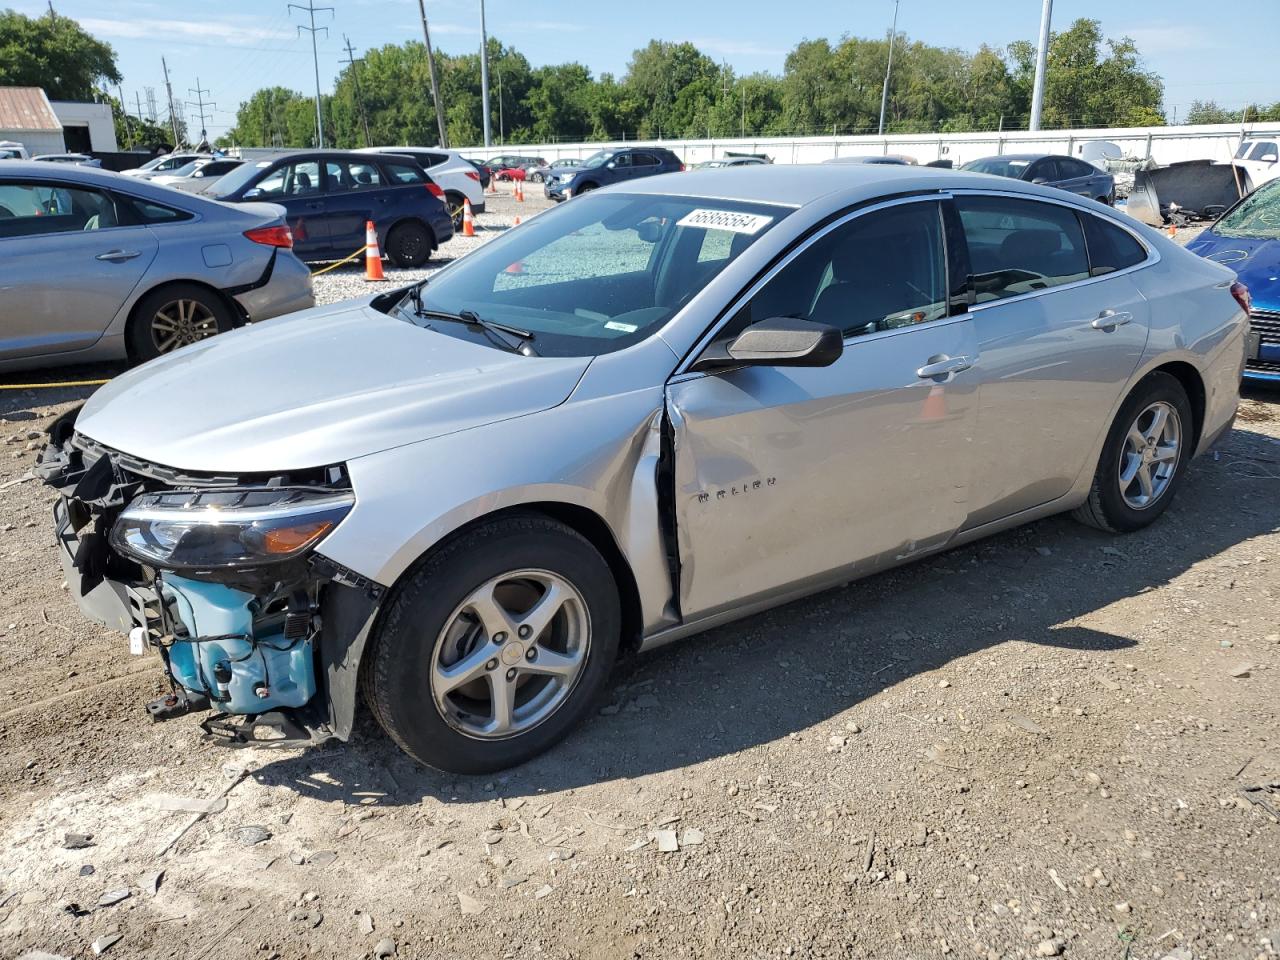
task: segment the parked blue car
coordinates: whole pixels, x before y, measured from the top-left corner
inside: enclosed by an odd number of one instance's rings
[[[547,176],[544,191],[546,197],[558,202],[603,186],[664,173],[684,171],[684,165],[672,151],[658,147],[628,148],[601,150],[586,159],[580,167],[572,168]]]
[[[1230,208],[1209,228],[1188,245],[1189,250],[1234,269],[1239,279],[1248,289],[1252,303],[1250,311],[1251,331],[1248,340],[1248,354],[1244,376],[1248,379],[1280,384],[1280,180],[1272,180],[1245,197]]]
[[[301,151],[255,162],[247,162],[224,176],[205,192],[208,197],[229,202],[271,202],[285,207],[294,242],[293,252],[306,262],[344,258],[365,245],[367,221],[374,221],[381,251],[398,267],[416,267],[425,263],[436,248],[453,236],[453,225],[440,189],[416,162],[408,157],[341,151]]]

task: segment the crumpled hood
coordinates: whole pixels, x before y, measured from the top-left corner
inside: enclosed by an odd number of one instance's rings
[[[117,377],[93,395],[77,419],[77,431],[104,445],[151,462],[188,471],[258,473],[331,465],[393,447],[547,409],[567,399],[591,359],[527,357],[415,326],[378,312],[363,301],[309,310],[237,330],[182,349]]]
[[[1248,289],[1255,308],[1272,311],[1280,311],[1280,241],[1272,239],[1227,237],[1219,236],[1210,229],[1203,232],[1187,246],[1190,252],[1232,268]]]

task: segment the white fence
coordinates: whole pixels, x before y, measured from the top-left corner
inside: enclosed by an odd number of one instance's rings
[[[1229,160],[1243,138],[1280,138],[1280,124],[1252,124],[1247,126],[1213,125],[935,134],[907,134],[879,136],[757,137],[718,139],[624,141],[589,143],[510,144],[485,148],[462,148],[460,153],[478,161],[506,154],[542,157],[549,161],[564,158],[584,158],[601,149],[655,143],[674,151],[686,165],[717,158],[727,153],[763,153],[778,163],[815,163],[842,156],[904,154],[922,163],[949,159],[955,166],[988,155],[1024,152],[1079,155],[1085,142],[1106,140],[1119,145],[1126,156],[1151,158],[1161,165],[1192,159]]]

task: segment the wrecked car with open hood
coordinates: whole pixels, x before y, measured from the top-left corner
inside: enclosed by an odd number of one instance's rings
[[[602,190],[542,214],[410,288],[279,319],[189,347],[117,378],[56,427],[38,469],[59,492],[54,523],[69,584],[84,612],[129,634],[133,652],[159,651],[173,691],[149,707],[157,719],[208,708],[207,731],[225,742],[346,740],[360,699],[397,744],[425,764],[477,773],[517,764],[556,743],[599,701],[615,658],[1033,519],[1066,510],[1118,533],[1148,525],[1168,506],[1188,462],[1231,426],[1245,344],[1244,296],[1227,269],[1196,257],[1102,205],[1040,187],[927,168],[767,166],[653,178]]]

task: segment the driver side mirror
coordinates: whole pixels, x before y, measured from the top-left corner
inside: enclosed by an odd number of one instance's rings
[[[843,336],[838,328],[804,319],[789,317],[774,317],[752,324],[726,345],[719,343],[711,345],[691,368],[696,371],[743,366],[774,366],[823,367],[831,365],[843,354]]]
[[[606,164],[607,169],[615,169],[617,164],[613,161],[611,161]]]
[[[248,200],[261,196],[262,192],[260,188],[255,187],[250,189],[243,194],[243,199]]]
[[[1049,178],[1043,176],[1034,178],[1031,182],[1037,185],[1043,185],[1048,184],[1051,182]]]
[[[1277,153],[1271,152],[1263,155],[1259,158],[1261,162],[1274,163],[1280,158]]]

